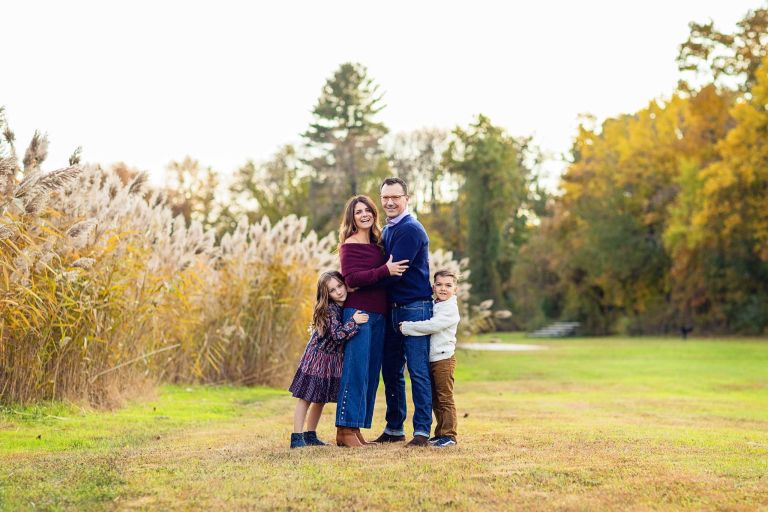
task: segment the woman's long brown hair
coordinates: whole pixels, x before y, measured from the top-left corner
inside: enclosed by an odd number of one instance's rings
[[[382,232],[378,222],[378,211],[374,203],[368,196],[362,195],[357,195],[348,200],[345,206],[344,214],[342,220],[339,231],[339,247],[351,236],[357,231],[355,223],[354,212],[355,208],[358,203],[362,203],[371,209],[373,220],[370,236],[371,242],[379,246],[383,251],[382,236]]]
[[[318,280],[316,302],[313,313],[312,328],[317,331],[320,336],[324,335],[329,325],[330,307],[331,300],[328,289],[328,284],[331,279],[336,279],[343,285],[345,284],[344,279],[341,273],[337,271],[326,271],[320,275]]]

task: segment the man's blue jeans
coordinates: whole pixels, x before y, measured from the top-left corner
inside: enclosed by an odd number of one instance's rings
[[[336,426],[356,428],[371,428],[374,407],[382,362],[385,317],[381,313],[366,312],[369,316],[368,322],[361,325],[357,334],[351,339],[346,342],[336,414]],[[344,308],[343,315],[344,322],[348,321],[357,310],[353,308]]]
[[[432,398],[429,361],[430,336],[404,336],[399,329],[399,323],[403,321],[418,321],[431,319],[433,304],[430,300],[414,302],[391,310],[388,318],[385,337],[382,371],[387,405],[385,433],[392,435],[404,435],[404,424],[407,414],[404,371],[407,364],[412,387],[412,397],[415,410],[413,416],[414,435],[429,437],[432,423]]]

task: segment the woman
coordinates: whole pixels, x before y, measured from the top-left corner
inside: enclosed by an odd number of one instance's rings
[[[367,444],[360,432],[360,428],[371,428],[372,417],[381,368],[386,314],[388,307],[385,288],[370,286],[391,275],[401,275],[407,268],[407,260],[396,262],[385,259],[377,210],[371,199],[363,195],[357,195],[347,202],[339,233],[341,272],[348,287],[354,291],[348,295],[344,304],[343,321],[348,321],[358,310],[368,314],[368,322],[360,326],[358,333],[346,343],[336,416],[337,436],[337,446],[358,447]]]

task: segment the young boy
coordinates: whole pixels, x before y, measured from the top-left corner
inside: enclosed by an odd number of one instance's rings
[[[435,436],[430,441],[431,446],[446,447],[456,444],[456,430],[457,418],[453,395],[455,359],[456,332],[460,319],[456,296],[458,281],[457,274],[448,270],[439,270],[434,275],[433,289],[435,300],[432,319],[422,321],[405,321],[400,323],[401,332],[408,336],[431,335],[429,360],[432,383],[433,409],[436,420]]]

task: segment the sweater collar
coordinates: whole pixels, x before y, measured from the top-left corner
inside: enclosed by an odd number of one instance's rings
[[[444,301],[437,301],[436,299],[432,302],[436,305],[441,304],[446,304],[457,301],[457,297],[454,293],[454,295],[448,299]]]

